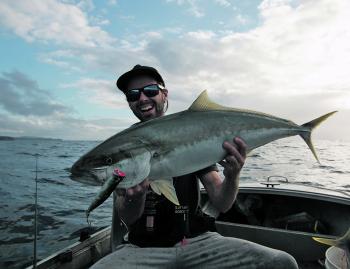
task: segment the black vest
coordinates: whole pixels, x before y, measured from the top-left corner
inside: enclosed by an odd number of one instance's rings
[[[195,173],[174,178],[173,183],[176,191],[180,206],[176,206],[162,195],[156,195],[153,191],[149,190],[146,196],[145,208],[142,216],[130,227],[128,239],[130,243],[143,247],[170,247],[185,238],[189,238],[194,237],[206,231],[215,231],[214,219],[204,214],[199,207],[200,195],[198,176],[206,173],[210,171],[217,171],[217,166],[213,165]]]

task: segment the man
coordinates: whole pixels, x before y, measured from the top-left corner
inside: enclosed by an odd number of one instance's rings
[[[219,212],[227,212],[234,203],[238,191],[239,173],[244,164],[246,156],[246,146],[243,140],[237,137],[230,141],[225,141],[222,146],[227,151],[227,156],[220,163],[223,167],[224,181],[220,177],[216,164],[191,174],[174,178],[173,183],[181,206],[176,206],[165,198],[152,192],[149,187],[148,178],[136,186],[127,190],[117,189],[115,198],[112,238],[118,231],[117,215],[129,230],[127,241],[116,248],[114,252],[97,263],[93,268],[259,268],[298,268],[294,258],[283,252],[258,245],[254,243],[234,238],[228,238],[211,231],[215,230],[214,224],[209,217],[202,212],[199,206],[199,179],[207,191],[211,206]],[[164,115],[168,105],[168,93],[163,79],[156,69],[151,67],[136,65],[133,69],[122,75],[117,82],[117,86],[125,95],[131,110],[142,122],[150,120]]]

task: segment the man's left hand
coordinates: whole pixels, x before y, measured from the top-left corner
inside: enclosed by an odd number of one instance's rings
[[[226,178],[230,179],[234,179],[237,177],[245,162],[246,156],[246,152],[247,146],[245,142],[240,138],[239,137],[235,137],[232,142],[226,141],[223,144],[223,148],[227,151],[227,155],[224,160],[223,160],[218,163],[224,167],[223,173]]]

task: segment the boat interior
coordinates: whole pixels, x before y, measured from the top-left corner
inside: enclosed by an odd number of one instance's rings
[[[341,236],[346,233],[350,226],[350,197],[347,199],[338,199],[338,197],[322,194],[294,191],[275,190],[270,187],[241,189],[235,203],[231,209],[227,212],[218,216],[216,221],[216,225],[218,232],[225,236],[235,237],[255,242],[270,247],[285,251],[294,256],[298,262],[300,268],[324,268],[325,253],[329,246],[323,245],[312,239],[313,236],[320,236],[330,238],[335,238]]]
[[[229,211],[216,216],[216,230],[223,235],[249,240],[266,246],[286,251],[295,257],[301,269],[324,268],[325,254],[328,247],[313,240],[313,236],[320,236],[331,238],[342,236],[348,229],[350,225],[350,195],[344,195],[340,196],[327,194],[323,192],[304,191],[280,188],[270,184],[260,185],[258,184],[254,187],[241,187],[235,203]],[[110,226],[92,235],[86,235],[80,238],[80,241],[38,263],[36,268],[87,268],[99,259],[111,252],[110,235]],[[201,204],[208,205],[208,197],[205,191],[201,191]],[[125,232],[121,224],[119,239]],[[210,211],[207,205],[206,210]]]

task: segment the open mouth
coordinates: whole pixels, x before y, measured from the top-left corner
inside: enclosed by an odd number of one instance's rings
[[[151,111],[154,107],[154,104],[150,103],[146,104],[144,104],[139,106],[140,111],[143,113]]]

